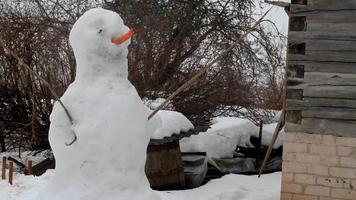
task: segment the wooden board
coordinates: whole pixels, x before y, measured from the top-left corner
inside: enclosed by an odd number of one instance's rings
[[[290,12],[293,13],[312,12],[323,10],[352,10],[352,9],[356,10],[356,1],[352,0],[308,0],[308,4],[307,5],[303,5],[291,4],[290,7]]]
[[[356,51],[306,51],[306,55],[298,54],[288,54],[288,60],[291,61],[305,61],[324,62],[341,62],[356,63]]]
[[[298,31],[289,31],[289,41],[292,42],[302,42],[306,40],[322,40],[351,41],[356,41],[356,31],[350,32],[349,30],[345,31],[335,30],[327,32],[328,31],[322,31],[316,30],[312,32],[308,30],[306,32]]]
[[[349,23],[356,22],[356,10],[335,10],[337,11],[329,10],[318,10],[313,12],[297,13],[290,13],[289,17],[298,17],[305,16],[308,23],[309,22],[317,22],[326,23],[324,22],[333,23]]]
[[[316,31],[320,32],[325,31],[326,34],[331,34],[331,32],[338,33],[344,33],[355,34],[353,33],[355,30],[356,26],[356,22],[351,22],[335,23],[325,22],[311,21],[307,21],[307,31],[310,32],[314,32]]]
[[[337,136],[348,137],[356,137],[356,132],[355,134],[356,126],[356,122],[353,121],[337,120],[320,119],[314,118],[304,118],[306,119],[302,119],[302,124],[298,124],[287,122],[286,124],[285,131],[288,132],[303,132],[307,133],[324,134]]]
[[[286,102],[286,110],[307,110],[313,107],[317,107],[326,108],[324,107],[333,108],[342,108],[349,109],[351,108],[356,109],[356,100],[344,99],[340,99],[320,98],[308,98],[306,97],[302,100],[287,99]]]
[[[356,109],[337,108],[319,107],[312,107],[308,109],[302,111],[301,116],[302,114],[302,118],[314,118],[331,119],[350,120],[356,120]]]
[[[310,85],[356,85],[356,74],[352,73],[339,73],[321,72],[305,72],[304,77],[304,81]]]
[[[306,40],[308,39],[302,41],[306,44],[306,49],[307,53],[309,51],[356,51],[356,41],[350,41],[330,40]],[[355,30],[356,32],[356,28],[355,26]]]
[[[316,97],[327,98],[346,99],[356,99],[356,86],[308,86],[310,87],[306,87],[303,91],[303,96],[306,97]]]
[[[300,65],[304,66],[304,71],[307,72],[326,72],[335,73],[356,74],[356,63],[350,63],[330,62],[322,62],[304,61],[288,61],[288,64],[291,65]]]

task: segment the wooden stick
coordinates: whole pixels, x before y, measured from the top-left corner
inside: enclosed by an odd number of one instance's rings
[[[27,171],[28,175],[32,175],[33,174],[32,169],[32,163],[33,165],[32,160],[28,160],[27,169]]]
[[[205,65],[189,80],[182,85],[175,91],[162,103],[148,116],[149,121],[159,110],[160,110],[166,106],[169,102],[181,92],[189,86],[201,76],[213,65],[224,58],[228,53],[238,45],[239,45],[242,40],[243,39],[249,35],[252,31],[254,31],[257,26],[262,22],[265,17],[270,11],[272,7],[256,22],[256,23],[243,34],[236,38],[236,41],[233,43],[220,54],[216,57],[209,63]]]
[[[285,122],[284,120],[285,116],[285,111],[284,108],[281,114],[280,118],[276,127],[273,135],[272,140],[269,146],[266,154],[261,167],[259,173],[258,178],[260,178],[261,174],[262,174],[265,167],[272,151],[273,149],[273,147],[278,137],[279,133],[283,127]]]
[[[9,182],[12,186],[13,182],[13,174],[14,170],[13,165],[13,161],[10,161],[9,164]]]
[[[2,158],[2,178],[3,180],[6,179],[6,160],[7,160],[5,156]]]

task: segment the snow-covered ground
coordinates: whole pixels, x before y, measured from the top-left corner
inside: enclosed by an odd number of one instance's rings
[[[195,189],[189,190],[171,191],[157,192],[162,200],[276,200],[280,198],[281,173],[274,173],[272,174],[264,175],[259,179],[255,176],[235,175],[233,174],[227,175],[219,179],[212,180],[205,185]],[[36,200],[36,197],[40,191],[42,191],[44,187],[48,182],[53,174],[53,170],[48,170],[45,174],[40,177],[27,176],[16,174],[14,178],[14,183],[11,187],[6,181],[0,180],[0,199],[7,200]]]

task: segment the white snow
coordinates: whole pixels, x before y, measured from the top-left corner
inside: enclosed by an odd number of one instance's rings
[[[275,200],[280,199],[281,173],[265,174],[259,179],[255,176],[236,175],[234,174],[227,175],[219,179],[213,180],[209,182],[205,185],[195,189],[189,190],[157,192],[157,190],[155,193],[160,196],[162,200],[238,200]],[[45,186],[53,176],[53,170],[48,170],[45,174],[40,177],[17,175],[14,178],[14,183],[11,187],[6,181],[0,181],[0,198],[6,200],[37,200],[36,197],[40,191],[41,193]],[[105,199],[105,196],[111,194],[102,194],[101,198],[97,199]],[[115,180],[119,182],[121,180]],[[82,191],[76,191],[79,193]]]
[[[156,139],[161,139],[165,137],[170,136],[174,134],[179,134],[180,132],[184,132],[194,128],[193,124],[181,113],[174,111],[162,110],[157,113],[160,116],[162,123],[161,127],[157,130],[156,130],[151,138]]]
[[[125,33],[130,29],[124,25],[119,15],[111,11],[98,8],[87,11],[79,18],[72,28],[69,39],[74,51],[77,63],[77,72],[75,80],[69,87],[61,98],[74,119],[75,124],[71,125],[61,106],[56,101],[50,119],[49,141],[56,159],[56,168],[50,180],[39,194],[36,200],[76,200],[80,199],[93,200],[99,199],[104,200],[159,200],[159,196],[151,190],[144,171],[146,156],[146,150],[150,137],[157,128],[157,123],[148,122],[149,109],[144,105],[136,90],[127,79],[127,57],[129,41],[118,45],[111,43],[112,39]],[[77,136],[77,140],[71,147],[64,144],[73,141],[73,130]]]
[[[234,117],[217,117],[212,120],[213,126],[205,132],[200,133],[197,135],[193,135],[188,138],[183,138],[180,142],[180,147],[182,152],[207,152],[209,157],[221,158],[232,157],[234,151],[237,145],[245,147],[252,147],[252,144],[250,142],[250,136],[258,136],[259,128],[247,119],[240,118]],[[277,122],[272,124],[264,125],[262,136],[262,145],[269,145],[271,141]],[[273,148],[279,148],[283,143],[284,130],[282,130]]]

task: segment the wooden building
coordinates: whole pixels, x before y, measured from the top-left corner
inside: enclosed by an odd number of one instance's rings
[[[317,200],[356,200],[356,194],[356,0],[291,0],[290,4],[279,4],[285,6],[290,18],[288,42],[287,69],[286,118],[286,134],[283,153],[282,200],[300,200],[304,199]]]

